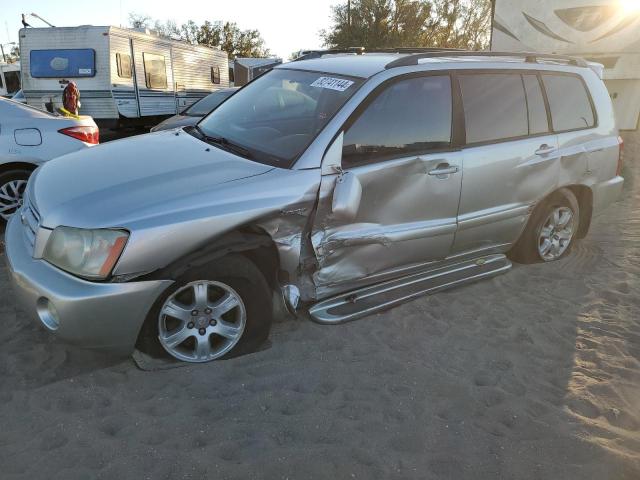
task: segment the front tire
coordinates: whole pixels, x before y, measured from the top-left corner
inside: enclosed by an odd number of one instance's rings
[[[6,223],[17,211],[22,205],[24,193],[26,188],[28,179],[31,174],[29,170],[17,169],[7,171],[0,174],[0,223]]]
[[[193,268],[180,277],[173,286],[158,299],[148,316],[143,329],[141,342],[144,347],[152,336],[166,353],[181,361],[199,363],[253,352],[267,339],[272,321],[272,294],[267,282],[257,266],[242,255],[234,254],[223,257],[203,266]]]
[[[563,189],[553,193],[535,208],[524,231],[509,256],[517,262],[526,264],[555,261],[569,254],[576,240],[579,229],[579,205],[577,200],[570,190]]]

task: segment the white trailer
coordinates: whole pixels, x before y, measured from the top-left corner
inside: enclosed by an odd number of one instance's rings
[[[20,62],[16,63],[0,63],[0,96],[10,97],[20,89]]]
[[[637,130],[640,111],[640,1],[635,0],[507,0],[494,0],[494,11],[492,28],[491,49],[495,51],[530,51],[580,56],[589,61],[604,65],[604,79],[613,101],[619,128],[627,130]]]
[[[168,116],[174,115],[215,90],[229,87],[227,54],[220,50],[167,39],[144,31],[107,26],[78,26],[80,27],[22,28],[19,35],[22,69],[22,86],[28,104],[41,108],[62,106],[62,90],[71,81],[76,82],[81,94],[80,114],[92,116],[98,125],[113,128],[134,125],[148,125]]]

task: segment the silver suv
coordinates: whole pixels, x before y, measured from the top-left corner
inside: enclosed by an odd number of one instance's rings
[[[202,362],[254,350],[268,335],[278,292],[291,311],[305,309],[316,322],[335,323],[349,321],[429,292],[508,271],[511,259],[522,263],[554,261],[568,254],[573,244],[587,234],[592,216],[618,197],[622,188],[620,142],[610,99],[602,80],[580,58],[472,52],[421,51],[360,54],[316,53],[276,68],[245,86],[196,126],[127,139],[66,156],[42,166],[30,180],[23,209],[11,220],[6,233],[6,254],[17,294],[25,308],[61,339],[80,345],[128,353],[149,337],[179,361]]]

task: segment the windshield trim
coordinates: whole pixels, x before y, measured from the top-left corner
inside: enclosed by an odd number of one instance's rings
[[[337,75],[349,79],[355,79],[354,87],[356,87],[352,94],[345,101],[327,120],[324,126],[316,132],[316,133],[298,154],[290,160],[281,159],[265,152],[259,152],[267,157],[277,158],[283,163],[279,164],[263,161],[257,158],[252,158],[251,161],[277,168],[292,169],[298,161],[305,153],[349,101],[367,82],[368,78],[352,75],[339,74],[334,72],[308,69],[283,67],[276,67],[265,72],[239,88],[223,101],[220,105],[258,79],[271,72],[283,70],[301,72],[305,72],[326,75]],[[207,117],[213,113],[213,111],[200,119],[194,126],[199,126]],[[191,135],[207,144],[206,141],[187,131]],[[248,147],[243,145],[244,149]]]

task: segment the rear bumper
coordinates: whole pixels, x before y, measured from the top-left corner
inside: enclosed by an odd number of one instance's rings
[[[150,308],[158,297],[173,281],[167,280],[123,283],[96,283],[83,280],[66,273],[42,260],[32,258],[30,248],[25,241],[19,215],[14,215],[7,225],[5,236],[5,255],[15,296],[22,309],[31,317],[37,320],[61,341],[89,348],[94,348],[120,354],[128,354],[132,352],[140,329]]]
[[[593,197],[593,211],[594,215],[602,212],[607,207],[621,198],[624,182],[624,178],[620,176],[616,176],[610,180],[596,184],[592,187]]]

